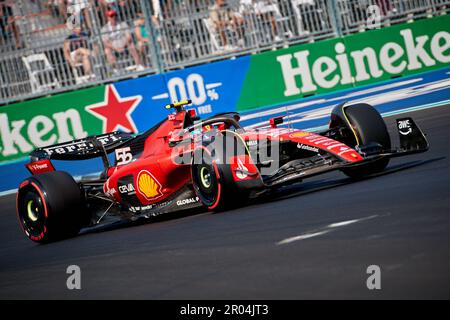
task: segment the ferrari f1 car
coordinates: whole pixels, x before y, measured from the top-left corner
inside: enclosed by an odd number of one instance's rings
[[[170,212],[200,207],[213,211],[219,211],[240,205],[248,199],[273,188],[292,183],[333,170],[339,170],[353,179],[383,171],[391,158],[426,151],[429,145],[423,133],[411,118],[396,119],[401,145],[394,150],[385,122],[376,109],[367,104],[342,104],[333,108],[328,130],[314,133],[282,127],[283,117],[272,118],[267,126],[255,129],[244,129],[239,122],[239,113],[222,113],[200,121],[194,110],[184,109],[191,101],[184,101],[165,106],[175,110],[165,119],[144,133],[137,135],[120,132],[114,132],[37,149],[31,153],[31,161],[26,166],[32,175],[20,184],[17,194],[17,212],[20,223],[26,235],[32,240],[38,242],[48,242],[77,235],[82,228],[93,227],[108,222],[146,218]],[[55,170],[52,160],[79,160],[102,157],[104,170],[95,177],[85,177],[77,181],[68,173]]]

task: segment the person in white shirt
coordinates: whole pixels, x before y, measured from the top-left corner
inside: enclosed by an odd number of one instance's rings
[[[128,51],[131,55],[134,61],[137,66],[136,70],[140,71],[144,69],[142,62],[133,43],[131,32],[126,22],[117,23],[117,12],[114,10],[109,10],[107,14],[108,23],[102,28],[102,38],[105,49],[105,54],[109,63],[115,68],[117,56]]]
[[[275,41],[281,41],[279,34],[276,17],[282,16],[276,2],[272,0],[240,0],[240,7],[239,12],[241,16],[255,14],[257,18],[257,23],[264,22],[270,22],[271,30],[271,34],[274,38]]]
[[[215,3],[209,9],[209,17],[216,31],[220,36],[221,42],[224,46],[228,45],[227,30],[231,30],[238,35],[239,39],[243,40],[244,36],[243,31],[244,19],[234,11],[232,9],[230,5],[224,0],[215,0]]]

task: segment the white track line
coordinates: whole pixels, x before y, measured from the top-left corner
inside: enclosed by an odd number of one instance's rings
[[[291,243],[291,242],[303,240],[319,236],[327,233],[331,231],[329,230],[326,230],[322,231],[313,233],[309,233],[292,237],[288,238],[285,239],[278,242],[277,241],[277,245],[281,245]]]
[[[350,225],[359,222],[371,219],[372,219],[379,216],[377,215],[374,215],[366,217],[363,218],[343,221],[330,224],[320,230],[320,229],[315,232],[311,232],[291,237],[282,240],[276,243],[278,245],[288,244],[293,242],[298,241],[304,240],[323,235],[333,231],[333,229]]]

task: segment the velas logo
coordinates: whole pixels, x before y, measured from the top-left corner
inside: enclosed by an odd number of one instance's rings
[[[340,85],[347,85],[379,78],[386,74],[393,75],[401,74],[405,71],[412,71],[432,67],[440,64],[448,64],[450,60],[450,33],[442,30],[433,34],[416,36],[412,29],[407,28],[399,31],[400,42],[387,41],[379,48],[368,46],[359,50],[348,50],[343,42],[337,42],[334,47],[334,56],[321,56],[315,59],[311,59],[309,50],[302,50],[289,54],[279,55],[276,59],[281,69],[285,87],[284,96],[288,97],[311,92],[315,92],[318,88],[330,89]],[[389,30],[382,30],[382,36],[389,32]]]
[[[105,97],[103,102],[98,103],[86,106],[85,110],[103,121],[103,125],[102,129],[104,133],[120,130],[127,132],[137,133],[138,131],[134,122],[131,116],[132,113],[142,100],[142,96],[138,95],[124,98],[119,95],[114,85],[107,85],[105,88]]]

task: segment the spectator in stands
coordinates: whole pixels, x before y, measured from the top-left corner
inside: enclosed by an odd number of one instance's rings
[[[48,0],[44,5],[48,7],[51,12],[52,16],[56,18],[60,18],[64,23],[66,22],[68,17],[67,12],[67,1],[65,0]]]
[[[93,29],[93,26],[89,12],[89,7],[91,6],[90,1],[92,0],[67,0],[67,12],[72,15],[76,15],[80,19],[79,22],[81,26],[90,31],[94,30]],[[67,18],[70,19],[70,17]]]
[[[83,67],[85,74],[91,76],[92,74],[92,70],[90,58],[91,58],[91,50],[89,49],[88,38],[88,34],[82,31],[79,26],[74,28],[72,34],[67,37],[64,43],[64,56],[66,60],[72,68],[74,68],[81,63]]]
[[[135,21],[135,33],[137,40],[137,48],[141,56],[145,57],[147,54],[148,47],[149,43],[149,35],[145,26],[145,19],[143,14],[139,12],[138,16],[140,17]]]
[[[21,42],[20,33],[18,28],[15,22],[15,19],[13,11],[13,2],[11,1],[0,0],[0,45],[10,45],[11,42],[14,41],[16,50],[21,47]]]
[[[281,16],[280,9],[279,11],[278,4],[273,0],[240,0],[239,14],[243,17],[254,14],[256,16],[258,23],[263,26],[268,23],[270,24],[271,30],[270,38],[276,41],[281,41],[282,39],[279,35],[278,28],[276,20],[276,16]]]
[[[106,8],[106,12],[114,9],[117,13],[117,17],[119,22],[126,21],[132,21],[138,17],[138,13],[142,11],[141,10],[140,0],[100,0],[101,7]]]
[[[133,43],[132,36],[130,28],[126,22],[117,23],[117,13],[114,9],[107,12],[107,24],[102,27],[102,39],[104,44],[106,57],[111,66],[116,70],[116,59],[122,54],[130,53],[136,65],[136,70],[140,71],[144,70],[141,60]]]
[[[215,4],[210,7],[210,18],[217,33],[219,33],[221,41],[223,46],[228,46],[227,32],[231,30],[238,34],[240,41],[243,41],[243,27],[244,21],[242,17],[231,9],[227,4],[225,0],[215,0]]]
[[[382,15],[385,16],[392,12],[394,8],[393,7],[390,1],[391,0],[376,0],[376,4],[380,9]]]

